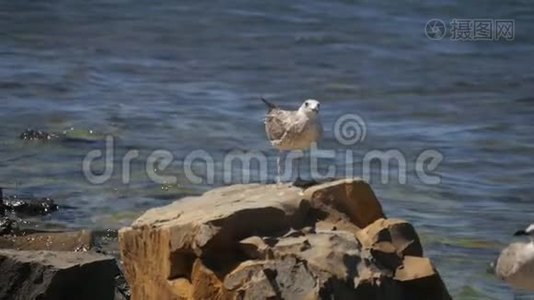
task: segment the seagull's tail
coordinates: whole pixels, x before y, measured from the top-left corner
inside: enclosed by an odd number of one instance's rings
[[[265,99],[262,97],[259,98],[263,101],[261,102],[263,102],[269,107],[269,111],[270,110],[277,108],[277,106],[269,102]]]

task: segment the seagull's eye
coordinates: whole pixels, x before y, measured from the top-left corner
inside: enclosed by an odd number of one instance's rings
[[[305,103],[306,108],[309,104],[308,102],[305,102]]]

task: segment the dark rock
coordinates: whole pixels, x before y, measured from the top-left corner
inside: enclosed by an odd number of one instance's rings
[[[126,300],[130,299],[131,295],[131,292],[128,284],[122,272],[120,272],[115,278],[115,284],[116,288],[115,295],[115,300]]]
[[[5,206],[3,202],[3,190],[0,186],[0,216],[6,215],[5,214]]]
[[[13,234],[16,231],[17,227],[17,223],[13,220],[7,217],[0,217],[0,236],[9,234]]]
[[[0,249],[29,250],[35,250],[84,252],[88,251],[118,256],[118,249],[116,231],[106,230],[108,231],[99,231],[95,232],[87,230],[68,232],[61,232],[47,231],[37,232],[25,229],[21,230],[17,229],[14,221],[7,218],[0,219],[0,232],[5,228],[14,227],[0,237]],[[115,300],[126,300],[130,299],[130,289],[121,271],[115,278]],[[7,225],[3,227],[2,225],[4,220]]]
[[[96,252],[101,253],[106,255],[110,255],[115,257],[119,257],[120,253],[118,245],[118,239],[117,234],[118,234],[116,230],[106,229],[108,230],[101,230],[93,231],[93,245],[92,249]]]
[[[54,141],[58,141],[63,143],[86,144],[90,144],[95,143],[99,141],[99,139],[95,139],[91,137],[84,136],[80,136],[76,134],[73,134],[71,130],[68,130],[61,133],[56,133],[48,132],[41,130],[31,129],[27,129],[19,135],[19,139],[26,141],[38,141],[43,142]],[[92,130],[88,132],[92,134]]]
[[[8,211],[27,216],[45,215],[51,212],[58,210],[58,206],[53,199],[49,198],[38,198],[26,197],[12,196],[8,196],[3,198],[3,202],[4,208]]]
[[[25,251],[7,250],[0,250],[0,295],[0,299],[115,299],[115,277],[119,272],[115,261],[112,257],[86,252]]]
[[[304,180],[300,178],[297,178],[296,180],[292,182],[292,184],[293,186],[305,189],[318,184],[318,182],[314,180]]]
[[[47,141],[51,140],[56,139],[59,137],[57,134],[45,132],[45,131],[31,129],[27,129],[19,135],[20,140],[31,141]]]

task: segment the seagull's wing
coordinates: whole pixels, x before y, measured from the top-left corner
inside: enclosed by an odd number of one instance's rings
[[[533,256],[531,252],[527,243],[521,243],[512,243],[502,251],[497,261],[496,268],[496,274],[502,278],[506,278],[514,274],[526,266],[531,266],[529,271],[534,273],[534,268],[531,267],[534,266]]]
[[[534,285],[534,255],[532,249],[532,245],[529,243],[512,243],[502,251],[496,263],[495,272],[497,276],[505,281],[515,288],[521,289],[532,290],[532,286]]]
[[[295,120],[295,112],[291,111],[287,111],[276,108],[267,114],[265,119],[266,131],[269,140],[274,141],[281,141],[289,134],[293,132],[298,131]]]

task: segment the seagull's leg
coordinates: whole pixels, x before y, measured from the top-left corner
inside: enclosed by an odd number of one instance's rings
[[[277,159],[277,175],[276,180],[277,184],[279,184],[281,183],[282,165],[282,159],[283,151],[279,151]]]
[[[304,180],[302,179],[300,175],[301,171],[301,163],[304,156],[302,151],[299,151],[300,155],[297,157],[296,162],[297,176],[293,183],[294,186],[303,187],[307,186],[308,183]]]
[[[296,171],[297,175],[295,180],[293,183],[293,185],[301,187],[304,183],[300,175],[301,171],[301,167],[303,155],[303,151],[299,151],[299,155],[296,160]]]
[[[296,160],[296,170],[297,178],[296,176],[295,182],[299,182],[301,181],[300,174],[300,170],[301,158],[303,157],[299,156]]]

